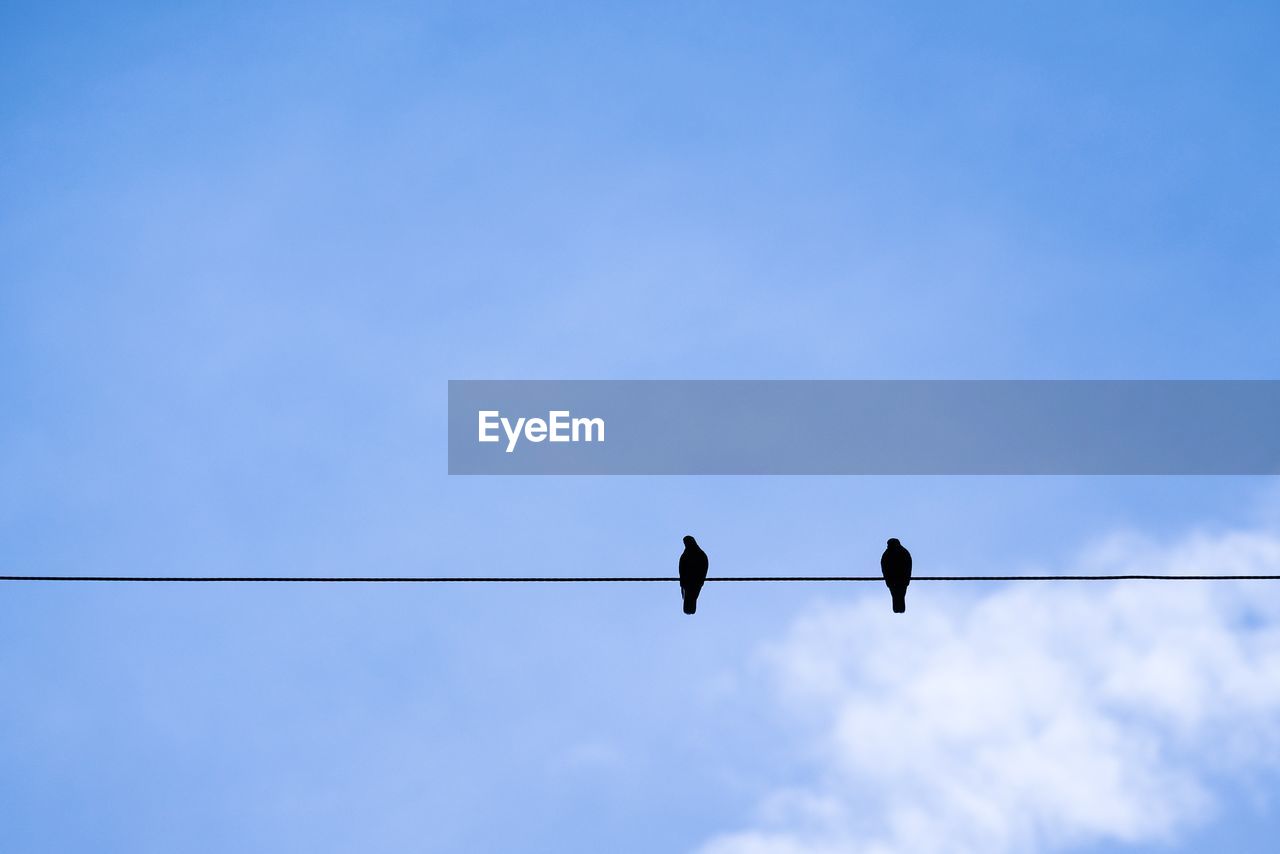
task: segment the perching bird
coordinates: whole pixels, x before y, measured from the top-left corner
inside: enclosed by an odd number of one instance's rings
[[[881,558],[882,575],[892,595],[894,613],[905,613],[905,595],[911,578],[912,560],[910,552],[902,546],[898,538],[890,538],[887,542],[887,547]]]
[[[685,547],[679,561],[679,578],[683,601],[683,612],[689,616],[695,613],[698,596],[707,577],[709,564],[708,556],[698,545],[693,536],[685,536],[683,540]]]

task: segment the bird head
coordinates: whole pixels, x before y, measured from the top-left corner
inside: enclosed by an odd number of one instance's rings
[[[684,546],[695,546],[697,545],[694,537],[686,535],[683,539]]]
[[[899,539],[895,538],[889,538],[886,544],[890,547],[900,547],[900,543]]]

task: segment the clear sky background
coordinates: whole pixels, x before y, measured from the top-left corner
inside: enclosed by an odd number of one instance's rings
[[[1277,378],[1280,307],[1280,12],[1269,3],[876,4],[6,4],[0,24],[0,563],[11,574],[670,574],[690,532],[721,574],[873,573],[886,536],[899,536],[930,574],[1114,570],[1280,572],[1280,488],[1269,478],[449,478],[445,473],[445,382],[452,378]],[[881,587],[710,585],[694,619],[682,616],[675,587],[5,586],[0,591],[0,848],[10,852],[697,851],[706,854],[828,854],[832,852],[1273,851],[1280,772],[1280,588],[1238,585],[913,587],[900,618]]]

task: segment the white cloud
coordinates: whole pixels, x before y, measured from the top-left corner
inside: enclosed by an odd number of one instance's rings
[[[764,656],[776,693],[807,737],[815,781],[803,790],[777,791],[762,804],[751,828],[713,838],[702,854],[828,854],[832,852],[1021,852],[1054,850],[1101,840],[1136,842],[1164,839],[1213,815],[1213,782],[1275,760],[1280,742],[1280,582],[1133,582],[1115,583],[1022,583],[982,593],[953,586],[913,584],[905,617],[890,614],[887,593],[817,610],[801,618]],[[1195,534],[1168,548],[1131,536],[1115,537],[1090,550],[1066,573],[1280,574],[1280,536],[1248,532],[1213,536]]]

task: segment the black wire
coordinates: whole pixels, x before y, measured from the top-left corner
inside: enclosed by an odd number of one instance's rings
[[[355,576],[333,577],[283,576],[84,576],[62,575],[3,575],[0,581],[55,582],[243,583],[260,582],[283,583],[554,583],[679,582],[678,577],[537,577],[436,576],[420,577],[365,577]],[[1047,575],[913,576],[912,582],[1072,581],[1110,581],[1133,580],[1188,581],[1280,580],[1280,575],[1172,575],[1124,574],[1120,575]],[[882,576],[750,576],[728,577],[707,577],[707,582],[883,582]]]

